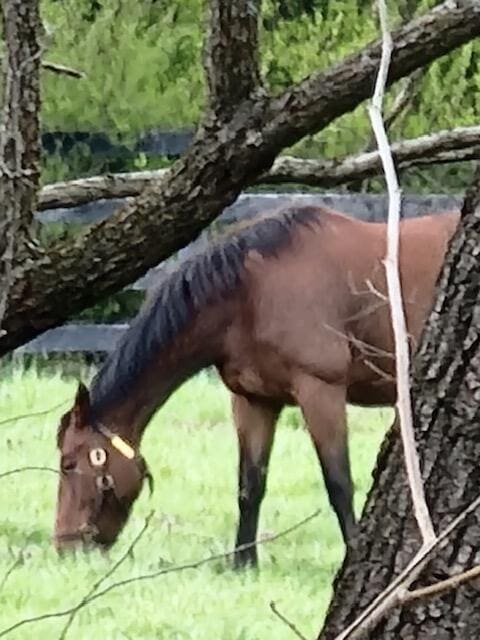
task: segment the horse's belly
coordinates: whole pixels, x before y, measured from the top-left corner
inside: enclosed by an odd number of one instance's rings
[[[347,389],[347,403],[368,407],[383,406],[393,406],[396,401],[396,390],[395,385],[391,382],[380,380],[376,381],[358,382],[349,385]]]
[[[270,375],[265,375],[264,371],[262,370],[253,363],[239,365],[239,363],[233,362],[229,362],[217,367],[222,380],[229,390],[236,394],[261,397],[273,399],[286,404],[291,403],[290,386],[286,381],[287,377],[282,366],[270,369]]]
[[[347,401],[352,404],[363,406],[375,406],[394,405],[396,401],[396,387],[392,363],[383,358],[366,358],[364,355],[353,359],[347,380]]]

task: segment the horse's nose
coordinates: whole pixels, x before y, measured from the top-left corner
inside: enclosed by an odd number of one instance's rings
[[[90,523],[85,523],[79,527],[79,535],[83,543],[88,544],[92,544],[95,538],[99,532],[98,528],[94,525]]]
[[[79,550],[85,551],[94,546],[94,537],[98,534],[98,530],[94,525],[84,524],[76,531],[58,532],[54,535],[54,545],[60,556],[67,552],[71,552]]]

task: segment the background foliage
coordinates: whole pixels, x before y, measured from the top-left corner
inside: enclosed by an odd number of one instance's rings
[[[105,132],[112,138],[119,137],[127,147],[143,131],[157,127],[176,129],[195,126],[201,115],[204,98],[204,86],[201,64],[203,29],[203,3],[199,0],[43,0],[42,5],[49,59],[71,65],[86,72],[86,79],[76,80],[44,73],[43,128],[50,130]],[[376,38],[378,30],[371,0],[264,0],[261,26],[262,69],[265,81],[271,91],[277,92],[317,69],[324,69]],[[480,92],[480,44],[477,40],[432,65],[420,83],[420,90],[406,116],[393,126],[392,138],[413,137],[438,129],[478,123]],[[363,149],[371,142],[371,130],[364,104],[353,112],[339,119],[318,135],[308,137],[288,151],[300,156],[337,158]],[[431,170],[412,171],[405,177],[407,189],[418,191],[460,191],[463,180],[461,167],[450,167]],[[75,158],[49,163],[45,180],[96,172],[100,167],[78,149]],[[396,0],[390,3],[390,14],[397,24],[438,3],[427,0]],[[141,166],[157,166],[162,159],[132,155],[114,165],[115,170],[125,170]]]

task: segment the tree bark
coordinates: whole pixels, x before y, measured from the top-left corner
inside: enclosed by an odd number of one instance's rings
[[[216,128],[211,121],[200,127],[195,140],[188,152],[169,172],[164,180],[152,185],[110,219],[100,223],[78,238],[58,242],[29,266],[13,285],[4,324],[7,333],[0,338],[0,356],[45,330],[61,323],[71,315],[125,286],[189,242],[249,185],[270,168],[277,154],[286,146],[291,145],[305,135],[319,130],[369,97],[381,55],[381,44],[375,43],[326,72],[317,73],[275,97],[263,96],[246,99],[233,110],[231,118]],[[480,3],[470,0],[458,4],[449,0],[393,34],[395,47],[389,78],[390,84],[480,34]],[[257,36],[252,34],[245,41],[245,45],[254,46]],[[245,21],[243,28],[256,29],[256,23]],[[225,0],[224,4],[234,6],[233,0]],[[232,29],[222,35],[227,38]]]
[[[480,417],[480,329],[479,317],[480,281],[477,274],[480,251],[480,207],[478,198],[471,195],[466,201],[461,222],[451,243],[439,281],[437,297],[413,363],[412,399],[417,440],[428,504],[437,534],[479,495]],[[392,580],[408,563],[420,546],[421,541],[412,513],[410,494],[406,481],[402,448],[398,431],[394,427],[386,438],[374,474],[374,482],[360,523],[356,546],[346,559],[335,581],[334,596],[323,631],[318,638],[333,640]],[[370,640],[410,639],[463,640],[477,639],[480,626],[479,581],[466,584],[441,596],[395,609],[364,637]],[[478,544],[480,529],[480,508],[454,534],[428,565],[414,587],[433,583],[480,563]],[[480,170],[476,175],[477,193],[480,189]]]
[[[261,0],[237,0],[237,2],[226,2],[222,0],[211,0],[209,4],[208,26],[208,36],[205,43],[204,62],[208,88],[208,105],[207,116],[213,121],[225,121],[243,101],[252,98],[254,94],[261,91],[260,73],[258,66],[258,34],[257,23],[260,11]]]
[[[40,51],[38,36],[40,24],[38,1],[34,0],[4,0],[2,9],[6,52],[3,62],[3,105],[0,128],[0,324],[4,315],[8,292],[14,278],[16,267],[26,260],[31,253],[30,236],[37,199],[40,153],[39,132],[40,90],[39,85]]]

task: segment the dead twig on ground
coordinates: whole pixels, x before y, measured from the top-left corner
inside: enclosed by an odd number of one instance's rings
[[[274,601],[271,601],[269,606],[271,610],[286,626],[290,628],[295,635],[302,640],[307,640],[306,636],[300,632],[297,626],[283,614],[278,610]]]
[[[53,473],[57,474],[61,473],[56,469],[51,467],[43,466],[26,466],[24,467],[20,467],[8,470],[8,471],[0,473],[0,479],[6,478],[6,477],[14,475],[28,471],[41,471]]]
[[[91,595],[82,599],[82,606],[76,605],[63,610],[39,615],[23,619],[0,631],[0,637],[4,637],[22,627],[45,620],[65,617],[77,612],[82,608],[86,606],[110,592],[133,583],[149,580],[168,574],[191,569],[195,569],[212,562],[228,558],[234,555],[236,551],[247,549],[255,545],[262,545],[277,540],[290,534],[315,518],[320,514],[322,510],[318,509],[311,514],[276,534],[260,539],[255,542],[244,544],[228,551],[210,555],[195,561],[159,569],[150,573],[142,574],[117,581],[112,583],[100,591],[90,589]],[[111,569],[106,575],[99,579],[96,584],[96,590],[107,578],[111,576],[113,571]],[[116,569],[128,554],[122,554],[120,559],[116,564]],[[137,536],[135,544],[139,541]]]

